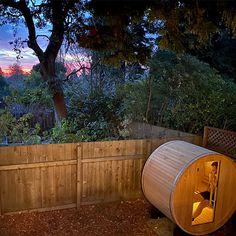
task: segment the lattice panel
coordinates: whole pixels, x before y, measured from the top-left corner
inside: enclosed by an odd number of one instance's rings
[[[227,131],[219,129],[207,127],[205,132],[207,132],[206,139],[206,147],[222,153],[232,157],[235,158],[236,158],[236,132]]]

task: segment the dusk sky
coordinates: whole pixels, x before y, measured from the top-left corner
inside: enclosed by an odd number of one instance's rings
[[[9,66],[10,66],[18,62],[19,64],[25,72],[29,72],[32,68],[32,66],[39,63],[39,62],[33,51],[25,44],[25,48],[21,48],[22,51],[21,56],[24,57],[17,61],[16,55],[17,56],[16,52],[14,52],[14,48],[13,44],[8,43],[14,40],[14,31],[12,26],[10,25],[3,25],[5,26],[0,26],[0,66],[3,72],[6,74],[9,72]],[[17,33],[15,37],[15,38],[19,38],[19,37],[23,40],[27,39],[28,35],[27,29],[24,25],[24,24],[19,24],[17,27]],[[38,40],[40,47],[44,50],[46,47],[48,42],[46,37],[39,37]],[[69,55],[67,55],[64,59],[66,60],[66,64],[70,67],[73,67],[73,63],[70,63],[75,60]],[[81,61],[86,64],[88,63],[89,59],[80,54]],[[40,32],[37,28],[37,35],[44,35],[49,33],[41,30]],[[70,68],[71,70],[74,68]]]
[[[13,29],[11,25],[3,25],[5,26],[0,26],[0,66],[4,72],[7,72],[8,67],[12,65],[17,62],[16,56],[16,52],[14,52],[13,47],[13,45],[10,45],[9,42],[14,40],[14,34]],[[39,63],[37,57],[33,55],[33,51],[27,47],[27,45],[24,46],[26,47],[22,49],[22,54],[23,58],[18,61],[19,63],[25,71],[29,71],[32,67],[32,65]],[[23,40],[27,38],[27,33],[26,29],[23,24],[17,27],[17,31],[16,38],[21,37]]]

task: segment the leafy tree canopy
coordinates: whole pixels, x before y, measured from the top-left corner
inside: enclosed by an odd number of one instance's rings
[[[227,28],[232,36],[236,37],[236,6],[233,0],[223,1],[219,0],[168,0],[164,1],[160,0],[136,1],[121,1],[91,0],[87,5],[93,20],[89,21],[90,25],[90,30],[88,36],[78,40],[83,46],[96,49],[110,49],[113,55],[120,55],[125,52],[129,55],[128,50],[130,49],[138,55],[135,45],[145,53],[150,41],[146,34],[156,33],[160,36],[158,40],[158,46],[161,48],[167,48],[182,51],[187,47],[199,47],[207,43],[212,35],[223,28]]]
[[[92,49],[106,51],[110,58],[133,60],[144,62],[150,52],[154,38],[152,34],[155,33],[159,35],[158,44],[159,47],[179,50],[183,50],[187,47],[196,47],[206,43],[215,31],[216,32],[223,27],[228,29],[232,36],[236,37],[236,9],[234,0],[227,0],[223,1],[219,0],[168,0],[164,1],[160,0],[135,1],[131,0],[114,0],[110,1],[104,0],[89,0],[51,1],[1,0],[0,4],[2,4],[0,9],[2,24],[8,22],[17,24],[23,15],[27,27],[29,31],[29,37],[25,42],[35,51],[37,56],[41,58],[46,57],[50,54],[51,50],[57,53],[64,39],[66,39],[68,46],[78,42],[80,46]],[[36,28],[50,28],[49,43],[44,55],[37,42],[39,37],[36,33]],[[15,45],[20,46],[22,42],[19,44],[15,40]]]
[[[207,64],[199,61],[194,57],[189,55],[183,54],[178,55],[169,51],[160,51],[153,56],[149,63],[150,69],[150,77],[146,80],[142,80],[135,84],[131,84],[127,87],[126,98],[124,104],[126,115],[132,119],[147,120],[152,123],[192,133],[201,133],[205,125],[234,130],[236,129],[236,106],[236,88],[235,84],[229,81],[225,81],[218,73]]]
[[[221,75],[222,75],[224,79],[234,81],[236,84],[236,57],[235,59],[236,51],[236,38],[232,38],[227,31],[224,30],[215,34],[208,43],[208,44],[203,47],[195,49],[191,48],[187,49],[186,51],[192,55],[196,56],[200,60],[208,63],[213,67],[218,70]]]
[[[158,45],[161,48],[167,48],[182,51],[186,48],[197,47],[205,44],[213,33],[223,27],[230,31],[232,36],[236,37],[236,21],[235,10],[236,6],[233,0],[224,1],[218,0],[173,0],[121,1],[115,0],[111,1],[103,0],[68,0],[64,1],[60,0],[55,1],[49,0],[36,1],[22,0],[0,0],[0,24],[10,23],[15,24],[23,20],[28,30],[28,38],[25,40],[17,40],[13,43],[16,49],[24,43],[33,50],[41,63],[40,72],[43,79],[47,82],[54,104],[55,109],[59,119],[67,116],[67,110],[65,102],[63,89],[61,85],[57,80],[55,65],[56,58],[63,42],[67,42],[68,47],[74,44],[79,44],[80,46],[92,49],[105,51],[108,55],[107,60],[114,63],[114,59],[119,63],[123,60],[132,60],[144,63],[151,51],[153,40],[149,40],[154,33],[159,34]],[[49,30],[48,35],[42,37],[47,39],[47,45],[45,49],[40,46],[39,41],[42,35],[37,34],[37,28]]]

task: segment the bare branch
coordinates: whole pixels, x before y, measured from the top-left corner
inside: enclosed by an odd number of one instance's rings
[[[38,35],[37,34],[36,39],[39,37],[46,37],[47,39],[51,39],[46,35]]]
[[[69,0],[65,6],[64,11],[64,12],[65,17],[68,13],[68,12],[75,4],[80,2],[80,0],[70,0],[70,2]]]
[[[0,0],[0,4],[4,5],[2,6],[10,7],[14,8],[21,12],[25,20],[28,30],[29,39],[28,42],[28,46],[32,49],[33,49],[37,56],[38,56],[39,60],[43,60],[44,56],[42,49],[39,46],[36,40],[36,31],[32,16],[30,10],[27,5],[25,0],[21,0],[17,2],[16,2],[13,0]]]
[[[31,4],[35,7],[36,7],[35,2],[31,0],[30,0]]]
[[[64,80],[62,81],[64,82],[68,81],[70,78],[72,76],[76,74],[82,70],[86,70],[84,69],[90,70],[91,68],[90,67],[82,66],[78,69],[73,71],[69,74],[68,74]]]

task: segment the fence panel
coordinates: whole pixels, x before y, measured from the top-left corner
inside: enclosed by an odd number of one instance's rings
[[[148,153],[147,150],[147,140],[130,140],[128,141],[96,142],[83,144],[82,161],[82,170],[83,171],[81,204],[85,204],[105,201],[106,202],[115,200],[133,198],[141,195],[141,171]]]
[[[204,130],[203,146],[210,149],[214,150],[231,157],[235,159],[236,161],[236,132],[228,131],[216,128],[209,127],[205,127]]]
[[[41,209],[45,210],[53,208],[63,208],[75,206],[76,200],[76,163],[76,150],[77,144],[54,144],[50,145],[36,145],[26,146],[4,147],[0,147],[0,188],[1,212],[3,213],[37,209]]]
[[[132,140],[118,141],[96,142],[89,142],[73,144],[61,144],[39,145],[7,147],[0,147],[0,214],[27,211],[58,209],[78,207],[82,204],[88,204],[100,202],[105,202],[135,198],[141,196],[141,175],[143,166],[147,158],[151,152],[163,143],[176,138],[164,138],[152,140]],[[201,139],[190,137],[180,138],[198,145]]]

